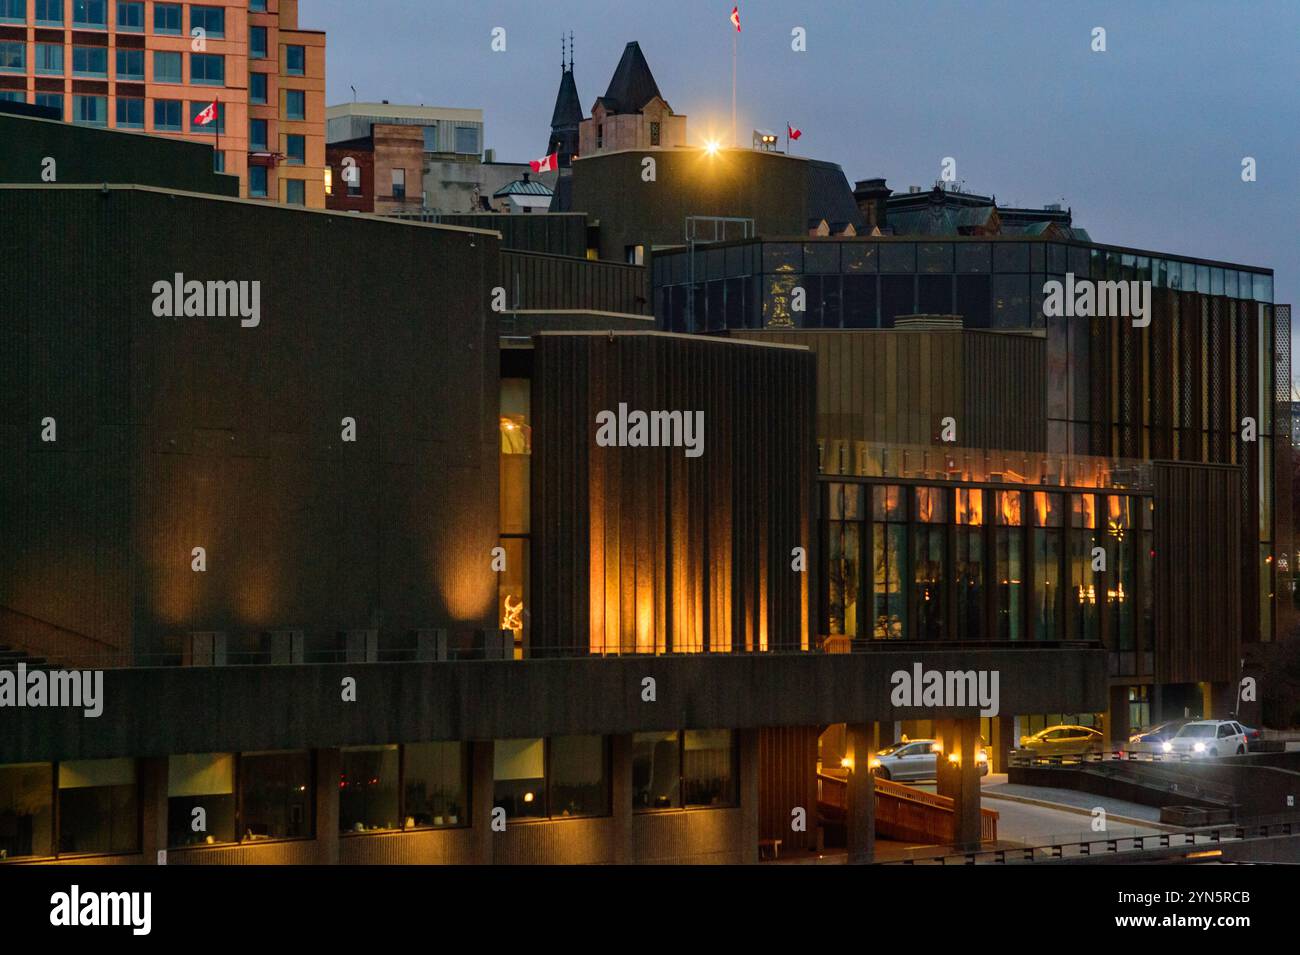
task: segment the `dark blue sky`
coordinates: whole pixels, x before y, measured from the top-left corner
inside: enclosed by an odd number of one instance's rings
[[[953,156],[968,191],[996,195],[1000,203],[1031,206],[1063,200],[1095,240],[1275,268],[1277,302],[1296,300],[1300,262],[1300,98],[1300,3],[1209,0],[1090,2],[902,2],[740,0],[739,126],[743,140],[754,126],[783,129],[787,119],[805,131],[797,152],[838,162],[850,180],[884,175],[894,189],[933,184],[944,156]],[[361,99],[483,108],[487,143],[503,159],[534,159],[544,152],[559,75],[560,33],[573,30],[576,42],[576,80],[585,111],[605,89],[626,41],[639,40],[664,95],[676,112],[688,114],[688,137],[696,142],[709,131],[730,135],[731,0],[462,0],[301,0],[301,24],[328,32],[327,102]],[[496,25],[507,29],[507,52],[492,53],[489,34]],[[1107,30],[1107,53],[1091,52],[1091,30],[1099,25]],[[1257,159],[1258,182],[1242,183],[1241,160]],[[791,51],[791,28],[807,30],[807,53]]]

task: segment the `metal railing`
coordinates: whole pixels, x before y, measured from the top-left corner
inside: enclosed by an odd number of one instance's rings
[[[1278,821],[1259,821],[1249,824],[1234,824],[1151,834],[1109,835],[1093,839],[1061,840],[1028,846],[918,855],[905,859],[884,861],[882,865],[937,865],[1022,864],[1069,859],[1083,859],[1095,856],[1120,856],[1128,853],[1167,850],[1172,854],[1194,855],[1201,852],[1212,853],[1223,846],[1300,835],[1300,821],[1291,818]]]

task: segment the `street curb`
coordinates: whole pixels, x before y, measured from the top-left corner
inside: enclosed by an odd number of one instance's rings
[[[1030,805],[1075,813],[1081,815],[1092,817],[1092,812],[1088,809],[1021,796],[1009,794],[999,794],[982,791],[981,798],[1000,799]],[[1138,819],[1107,812],[1107,820],[1113,820],[1129,825],[1155,829],[1167,832],[1183,832],[1182,828],[1170,826],[1159,822]]]

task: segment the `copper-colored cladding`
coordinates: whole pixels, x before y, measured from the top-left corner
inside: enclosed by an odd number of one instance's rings
[[[1154,565],[1155,667],[1155,679],[1162,683],[1236,681],[1240,657],[1242,608],[1259,598],[1243,586],[1243,566],[1237,555],[1242,532],[1240,525],[1241,503],[1240,470],[1234,467],[1192,466],[1164,462],[1155,468],[1160,519],[1155,522],[1154,549],[1158,557]]]
[[[810,526],[813,487],[812,358],[805,350],[660,334],[573,334],[537,335],[533,377],[532,651],[614,653],[713,652],[807,647],[815,558]],[[702,410],[705,422],[704,454],[690,459],[680,447],[598,447],[595,442],[597,412],[617,409],[621,401],[631,409]],[[791,570],[793,547],[805,548],[808,571]]]

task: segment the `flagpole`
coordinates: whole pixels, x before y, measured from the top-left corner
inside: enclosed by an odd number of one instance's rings
[[[215,111],[214,119],[215,133],[215,150],[220,160],[220,127],[221,123],[220,118],[219,97],[214,97]],[[224,163],[222,160],[222,172],[224,172]]]
[[[739,146],[737,131],[736,88],[738,36],[738,29],[733,35],[733,49],[732,104],[732,121],[733,147]]]

